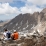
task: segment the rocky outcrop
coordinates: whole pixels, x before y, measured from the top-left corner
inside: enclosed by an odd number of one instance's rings
[[[31,13],[28,13],[24,14],[20,14],[14,18],[8,23],[4,25],[4,28],[8,28],[10,30],[14,29],[18,31],[30,30],[33,26],[34,24],[34,26],[37,25],[37,17],[35,20],[35,15],[29,14]]]
[[[7,46],[46,46],[46,36],[43,35],[45,34],[41,35],[40,36],[39,31],[38,33],[36,32],[31,35],[25,37],[24,35],[22,39],[22,35],[19,39],[15,40],[11,40],[3,42],[0,41],[0,46],[4,46],[2,45]]]

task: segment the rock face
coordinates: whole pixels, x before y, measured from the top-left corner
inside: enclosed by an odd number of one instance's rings
[[[30,30],[32,28],[33,30],[33,26],[37,25],[37,18],[35,17],[36,16],[28,13],[26,14],[20,14],[13,19],[8,23],[4,25],[4,28],[8,28],[9,30],[16,29],[17,31],[21,31]],[[37,12],[36,14],[38,14]]]

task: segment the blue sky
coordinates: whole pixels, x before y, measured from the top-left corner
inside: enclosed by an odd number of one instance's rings
[[[42,8],[46,8],[46,0],[42,1],[44,0],[0,0],[0,20],[5,20],[12,19],[16,16],[21,13],[23,14],[27,13],[31,13],[31,14],[38,11],[39,12],[40,12],[44,9]]]
[[[25,2],[19,1],[15,1],[17,2],[11,3],[9,4],[13,7],[15,7],[15,6],[19,8],[25,5]]]

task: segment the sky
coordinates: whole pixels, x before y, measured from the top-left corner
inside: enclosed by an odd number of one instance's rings
[[[46,0],[0,0],[0,20],[5,20],[12,19],[21,13],[23,14],[27,13],[31,13],[31,14],[35,12],[41,12],[45,7],[46,9]]]

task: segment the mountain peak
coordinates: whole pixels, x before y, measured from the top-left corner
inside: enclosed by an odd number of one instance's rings
[[[41,11],[44,13],[46,13],[46,8],[45,8]]]
[[[18,15],[14,18],[8,23],[4,25],[4,28],[8,28],[9,30],[13,30],[14,29],[18,31],[24,31],[29,30],[29,31],[33,30],[35,26],[41,22],[46,21],[46,13],[45,15],[46,11],[46,8],[44,9],[39,13],[40,12],[35,12],[32,14],[28,13],[24,14],[20,14]]]

